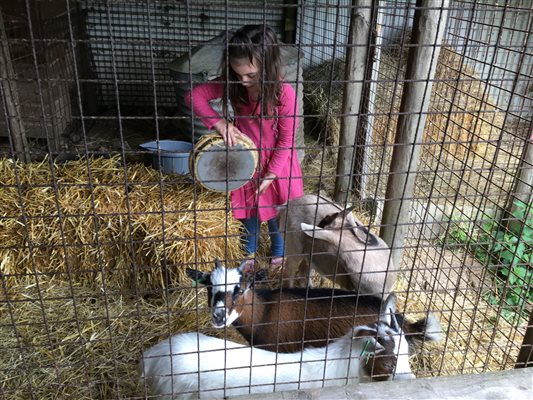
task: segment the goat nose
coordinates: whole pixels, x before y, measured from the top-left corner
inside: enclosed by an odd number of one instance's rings
[[[225,312],[223,311],[219,311],[221,312],[214,312],[212,316],[213,324],[216,326],[223,326],[225,322]]]

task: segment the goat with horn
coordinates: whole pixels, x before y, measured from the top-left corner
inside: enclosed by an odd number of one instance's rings
[[[292,288],[296,282],[301,285],[306,279],[309,286],[310,269],[313,269],[342,287],[363,294],[375,294],[384,297],[391,291],[398,275],[390,256],[390,249],[383,240],[369,231],[352,213],[353,207],[344,209],[326,197],[317,195],[306,195],[300,198],[291,200],[284,206],[280,208],[280,228],[285,238],[285,258],[284,277]]]
[[[203,272],[188,268],[186,273],[196,282],[205,285],[207,289],[208,303],[212,316],[212,323],[215,328],[234,326],[250,345],[277,352],[292,352],[300,350],[304,347],[317,347],[324,346],[331,340],[343,336],[355,325],[371,324],[385,308],[385,302],[381,297],[372,295],[360,295],[355,292],[333,288],[281,288],[273,289],[254,287],[254,277],[246,277],[243,271],[244,263],[238,268],[225,268],[217,259],[214,269],[210,272]],[[441,333],[440,325],[434,314],[429,314],[427,319],[421,319],[415,322],[408,322],[400,312],[396,316],[410,343],[439,340]],[[389,296],[389,303],[396,298]]]

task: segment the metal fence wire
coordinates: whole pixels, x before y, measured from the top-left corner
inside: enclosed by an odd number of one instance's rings
[[[533,224],[533,4],[531,0],[252,1],[205,1],[3,0],[0,9],[0,396],[7,399],[77,398],[214,397],[338,385],[359,381],[475,374],[532,366]],[[293,115],[299,122],[292,147],[299,156],[307,202],[278,210],[286,247],[283,264],[273,267],[267,225],[262,223],[258,252],[248,256],[242,247],[243,225],[233,216],[227,178],[219,182],[220,192],[207,189],[188,171],[198,166],[198,147],[209,131],[186,101],[189,90],[221,75],[220,63],[229,38],[245,24],[268,24],[277,34],[285,70],[281,79],[294,87],[297,100]],[[302,260],[300,289],[290,289],[288,277]],[[236,269],[251,257],[255,274]],[[282,115],[252,117],[265,126]],[[189,146],[186,150],[168,151],[171,143]],[[206,167],[209,173],[230,171],[224,167]],[[222,144],[224,161],[230,154]]]

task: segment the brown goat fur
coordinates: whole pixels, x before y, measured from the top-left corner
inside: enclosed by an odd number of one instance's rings
[[[381,299],[373,296],[357,296],[353,293],[336,289],[314,289],[309,291],[306,298],[306,289],[285,289],[269,290],[256,289],[248,291],[238,299],[234,307],[242,316],[233,324],[245,338],[249,342],[256,346],[270,351],[287,352],[301,351],[303,347],[322,347],[330,340],[343,336],[355,325],[370,324],[378,318],[381,305]],[[248,307],[252,310],[243,310]]]

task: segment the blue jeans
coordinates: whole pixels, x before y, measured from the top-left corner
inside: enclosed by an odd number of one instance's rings
[[[252,254],[257,252],[258,244],[260,233],[260,223],[256,217],[253,217],[241,220],[245,228],[246,232],[242,237],[242,242],[244,246],[246,254]],[[284,241],[279,229],[278,223],[276,218],[268,219],[268,227],[271,244],[271,256],[275,257],[284,256]]]

